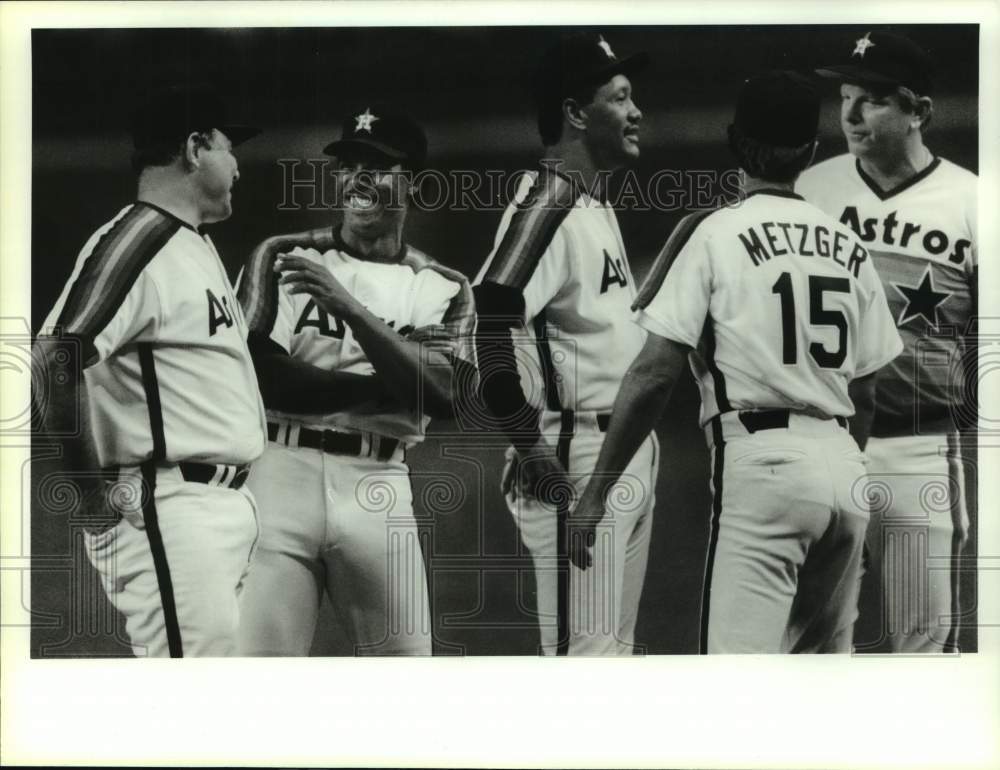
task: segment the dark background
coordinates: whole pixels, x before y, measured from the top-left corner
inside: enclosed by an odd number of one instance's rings
[[[32,37],[32,325],[37,331],[59,293],[86,238],[134,197],[135,181],[129,166],[128,112],[137,95],[154,85],[185,80],[211,80],[224,88],[233,112],[264,129],[264,134],[237,149],[242,177],[234,192],[234,216],[209,230],[233,277],[254,245],[269,234],[326,224],[332,215],[320,205],[308,206],[314,192],[307,187],[295,191],[297,210],[287,210],[288,192],[280,159],[322,159],[321,148],[336,136],[343,118],[376,103],[394,103],[426,125],[433,169],[511,172],[530,167],[542,152],[525,90],[536,54],[561,30],[538,28],[165,29],[35,30]],[[708,199],[694,198],[695,172],[722,173],[733,166],[725,147],[725,130],[739,85],[750,73],[774,67],[806,70],[841,59],[870,26],[777,26],[602,27],[618,56],[646,49],[653,62],[634,82],[635,99],[643,111],[642,158],[635,172],[641,188],[658,169],[682,171],[672,211],[623,206],[618,215],[634,272],[639,281],[680,216],[711,204],[721,188],[708,183]],[[426,444],[410,453],[416,504],[432,578],[436,652],[470,654],[535,654],[531,564],[498,492],[503,442],[496,436],[462,435],[448,423],[436,425]],[[663,449],[656,520],[636,640],[650,653],[696,653],[699,608],[709,520],[708,455],[696,422],[698,397],[692,381],[685,377],[658,429]],[[126,654],[122,625],[107,605],[79,544],[80,531],[64,507],[35,495],[33,509],[32,651],[37,656]],[[977,172],[978,27],[971,25],[894,25],[928,50],[938,66],[934,119],[925,139],[934,152]],[[409,242],[472,278],[489,252],[506,197],[480,191],[493,205],[411,212],[407,230]],[[826,85],[829,95],[821,125],[819,160],[843,151],[834,86]],[[964,651],[975,648],[975,574],[963,571]],[[325,607],[315,653],[351,653]],[[33,469],[35,484],[54,468],[38,444]],[[975,501],[975,451],[971,451],[969,481]],[[314,172],[301,165],[300,179]]]

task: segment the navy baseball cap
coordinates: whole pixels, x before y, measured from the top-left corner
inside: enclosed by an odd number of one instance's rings
[[[326,155],[339,156],[350,149],[373,150],[391,160],[403,162],[412,167],[421,168],[426,160],[428,146],[426,136],[422,128],[410,117],[392,109],[366,106],[363,110],[357,111],[343,120],[340,138],[326,146],[323,151]]]
[[[132,114],[131,131],[135,148],[142,149],[170,142],[181,142],[193,131],[209,131],[217,129],[226,135],[235,146],[261,133],[261,129],[230,121],[225,101],[214,86],[207,84],[185,84],[169,86],[146,93]]]
[[[566,97],[581,88],[601,85],[617,74],[633,75],[646,67],[650,58],[644,51],[619,59],[603,36],[594,32],[577,32],[562,36],[543,55],[536,70],[535,81],[536,97],[540,100],[556,97]]]
[[[817,135],[821,100],[819,94],[807,77],[791,71],[775,70],[751,77],[743,83],[738,99],[733,124],[746,137],[774,147],[799,147],[813,141]]]
[[[853,41],[848,55],[848,45],[844,44],[844,57],[841,62],[816,69],[818,75],[847,82],[886,88],[906,87],[918,95],[929,95],[932,85],[933,65],[925,51],[912,41],[902,36],[887,32],[872,31]]]

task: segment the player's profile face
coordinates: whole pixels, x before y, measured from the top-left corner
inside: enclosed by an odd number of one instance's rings
[[[586,141],[589,148],[601,168],[614,169],[635,161],[639,156],[639,123],[643,115],[633,100],[631,83],[625,75],[620,74],[598,87],[590,104],[584,106],[583,111],[587,117]]]
[[[197,179],[201,197],[204,223],[225,220],[232,214],[232,187],[239,178],[238,164],[233,154],[231,141],[220,131],[214,128],[206,146],[199,150],[199,167],[197,173]]]
[[[899,153],[912,129],[913,114],[904,108],[899,96],[893,92],[880,91],[860,85],[845,83],[841,85],[841,124],[850,152],[858,157],[875,159],[894,156]]]
[[[410,185],[408,175],[399,162],[375,152],[368,153],[358,152],[344,155],[338,158],[337,178],[344,219],[344,226],[362,237],[375,237],[394,228],[405,215]]]

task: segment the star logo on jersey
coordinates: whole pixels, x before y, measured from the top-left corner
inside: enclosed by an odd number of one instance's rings
[[[852,57],[856,55],[864,58],[866,52],[870,47],[874,47],[876,44],[870,40],[870,36],[871,32],[867,32],[864,37],[860,38],[855,41],[855,48],[852,53]]]
[[[610,60],[616,58],[608,42],[600,35],[598,42],[598,44],[602,49]]]
[[[893,287],[907,301],[896,323],[900,327],[919,316],[923,317],[926,322],[936,330],[938,329],[938,307],[942,304],[951,296],[951,292],[940,292],[935,290],[931,266],[928,265],[919,285],[915,287],[893,283]]]
[[[357,133],[363,130],[368,132],[370,135],[372,132],[372,126],[374,122],[381,119],[371,113],[368,107],[364,112],[355,116],[356,124],[354,132]]]

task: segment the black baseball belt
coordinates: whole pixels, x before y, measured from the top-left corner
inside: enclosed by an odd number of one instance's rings
[[[236,465],[220,465],[181,461],[178,465],[184,480],[190,482],[223,486],[233,489],[238,489],[243,486],[248,476],[250,468],[250,464]]]
[[[402,442],[397,439],[370,433],[369,449],[365,450],[363,436],[356,433],[346,433],[330,430],[316,430],[303,427],[298,429],[297,447],[320,450],[325,453],[350,456],[373,456],[383,462],[391,459]],[[288,436],[279,438],[284,427],[275,423],[268,422],[267,427],[269,441],[288,444],[289,440]]]
[[[752,434],[762,430],[781,429],[788,429],[790,417],[793,412],[788,409],[770,409],[766,410],[738,411],[738,418],[748,432]],[[834,418],[841,427],[847,428],[847,421],[844,417],[838,416]]]

